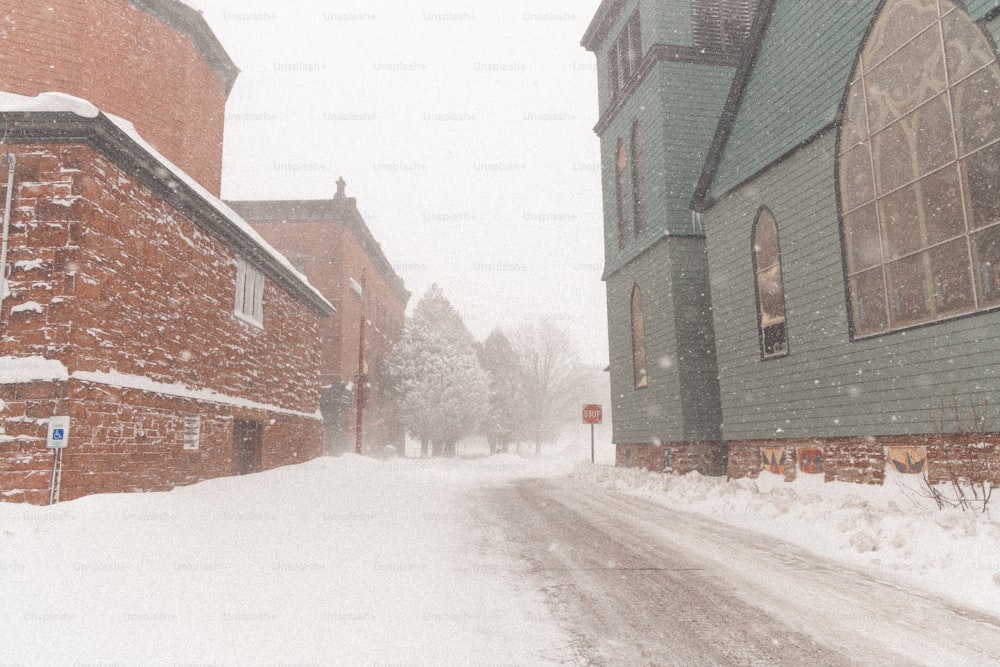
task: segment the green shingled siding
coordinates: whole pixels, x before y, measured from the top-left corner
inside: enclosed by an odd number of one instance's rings
[[[978,20],[984,16],[990,11],[1000,6],[1000,0],[966,0],[965,6],[970,15],[974,20]]]
[[[658,85],[654,79],[649,79],[636,91],[610,125],[601,135],[602,175],[605,231],[606,267],[616,269],[654,242],[662,233],[665,213],[662,199],[658,192],[658,182],[662,180],[665,145],[660,130],[658,110],[660,106]],[[633,122],[638,119],[644,131],[642,169],[645,179],[647,232],[639,239],[630,236],[629,244],[623,249],[619,249],[615,153],[619,138],[623,140],[629,155],[630,165],[626,172],[626,213],[631,227],[633,218],[632,195],[631,147],[630,142]]]
[[[613,273],[642,253],[665,234],[701,233],[692,227],[690,202],[735,70],[730,67],[671,62],[661,62],[603,133],[601,141],[605,223],[606,273]],[[640,238],[632,238],[625,248],[619,250],[617,234],[617,212],[614,156],[619,136],[629,143],[632,125],[637,118],[643,129],[643,171],[645,175],[646,231]],[[629,217],[631,221],[631,189],[628,189]],[[631,170],[627,178],[631,188]]]
[[[725,437],[734,440],[778,437],[795,438],[922,433],[956,430],[948,419],[941,430],[939,408],[956,397],[964,407],[987,398],[995,405],[1000,398],[997,362],[1000,358],[1000,313],[987,313],[852,343],[849,339],[834,178],[835,133],[827,133],[760,177],[750,181],[705,215]],[[760,359],[750,251],[750,228],[759,206],[767,204],[777,219],[785,289],[790,356],[766,362]]]
[[[662,240],[639,258],[607,281],[612,399],[615,418],[613,440],[617,443],[671,442],[719,439],[721,418],[718,404],[718,388],[711,345],[711,322],[707,299],[707,278],[704,259],[704,240],[697,237],[671,237]],[[631,293],[636,283],[642,292],[644,305],[645,341],[649,387],[638,389],[634,388],[631,321]]]
[[[671,233],[692,233],[690,205],[695,186],[702,169],[736,70],[730,67],[676,63],[662,63],[661,68],[661,88],[663,92],[663,130],[666,138],[667,166],[664,184],[664,198],[669,214],[666,229]]]
[[[719,392],[710,290],[704,237],[697,236],[671,237],[667,242],[671,253],[674,329],[677,334],[674,359],[658,359],[664,365],[676,365],[683,387],[680,404],[683,415],[684,441],[721,440],[722,415]]]
[[[722,154],[710,193],[718,197],[752,176],[811,137],[834,120],[849,79],[858,49],[878,4],[878,0],[855,0],[847,10],[842,2],[806,2],[802,0],[776,0],[771,20],[726,145]]]
[[[653,31],[650,35],[644,26],[643,33],[644,45],[648,34],[650,38],[660,43],[682,46],[691,46],[693,42],[691,18],[691,0],[642,0],[641,5],[642,17],[652,17],[647,23]]]
[[[614,24],[604,41],[597,50],[598,90],[599,112],[602,116],[612,101],[608,61],[608,55],[611,49],[615,44],[626,24],[628,19],[641,3],[637,2],[630,2],[616,18]],[[652,32],[652,27],[647,27],[642,20],[644,9],[640,8],[640,17],[642,46],[643,52],[648,51],[651,42],[646,39],[653,39]]]

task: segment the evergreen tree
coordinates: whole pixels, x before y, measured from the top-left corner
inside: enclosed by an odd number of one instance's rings
[[[488,409],[489,383],[475,352],[475,341],[459,315],[437,285],[432,285],[417,304],[412,315],[407,321],[406,329],[390,360],[389,371],[397,403],[399,419],[410,434],[422,442],[422,455],[430,454],[428,447],[433,444],[435,453],[454,455],[457,441],[477,431],[486,417]]]
[[[478,348],[479,360],[489,380],[489,408],[487,418],[483,426],[483,434],[490,445],[491,453],[508,452],[510,444],[520,436],[521,404],[523,397],[518,357],[510,340],[498,327],[493,330]]]

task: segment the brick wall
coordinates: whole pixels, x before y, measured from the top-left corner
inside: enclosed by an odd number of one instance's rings
[[[781,448],[786,455],[785,480],[792,481],[800,474],[798,470],[797,451],[801,448],[822,450],[824,462],[823,479],[828,482],[837,481],[857,483],[884,484],[890,448],[923,449],[926,453],[925,473],[932,484],[945,483],[957,479],[977,481],[990,479],[1000,484],[1000,433],[961,433],[932,435],[897,435],[881,437],[839,438],[813,438],[801,441],[729,441],[728,474],[731,478],[757,478],[762,470],[761,449],[766,448]]]
[[[365,446],[402,445],[402,430],[395,422],[381,385],[380,371],[384,360],[402,332],[408,295],[402,294],[402,284],[385,259],[357,209],[355,200],[344,195],[342,181],[340,190],[333,200],[229,202],[265,239],[289,258],[338,309],[337,315],[322,324],[323,348],[323,384],[339,389],[341,383],[354,383],[357,374],[362,302],[350,285],[352,279],[358,283],[365,281],[367,310],[365,336],[369,388],[366,395],[363,430]],[[327,422],[327,446],[330,451],[353,450],[355,445],[356,403],[353,395],[335,393],[324,409]]]
[[[12,266],[10,292],[0,313],[0,356],[42,356],[62,362],[72,376],[69,382],[0,385],[2,433],[0,439],[0,494],[23,491],[7,498],[40,502],[50,476],[52,454],[43,448],[48,417],[68,413],[73,421],[64,458],[63,499],[104,491],[155,490],[235,472],[233,423],[238,418],[262,423],[260,464],[265,468],[307,460],[321,453],[322,433],[319,410],[320,353],[317,345],[321,316],[270,280],[266,283],[263,329],[234,317],[236,267],[234,250],[167,204],[91,146],[73,144],[14,146],[17,163],[9,258]],[[202,416],[202,444],[196,452],[183,449],[182,431],[184,415]]]
[[[722,450],[718,443],[708,442],[676,442],[663,444],[642,443],[636,444],[616,444],[616,467],[637,467],[653,471],[670,472],[681,475],[694,471],[707,475],[723,475]],[[673,465],[665,467],[668,461]],[[669,452],[668,456],[663,455],[665,451]]]
[[[43,92],[58,91],[86,99],[105,111],[132,121],[142,136],[162,153],[215,194],[220,193],[224,116],[227,88],[187,36],[122,0],[22,0],[4,3],[0,34],[0,91],[32,96]]]

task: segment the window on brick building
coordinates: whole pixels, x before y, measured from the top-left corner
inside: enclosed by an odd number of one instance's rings
[[[258,326],[263,326],[263,302],[265,279],[264,274],[242,259],[237,259],[237,271],[235,297],[235,313],[239,318]]]
[[[201,416],[193,415],[195,416],[185,416],[184,420],[183,437],[183,450],[198,450],[200,446],[201,422]]]
[[[776,221],[772,213],[766,208],[761,208],[754,225],[752,235],[752,254],[757,300],[758,324],[762,359],[785,357],[788,353],[788,343],[785,310],[783,279]]]
[[[648,386],[647,366],[646,361],[644,315],[642,295],[639,286],[634,284],[631,297],[631,317],[634,382],[635,388],[643,388]]]
[[[865,337],[1000,307],[1000,104],[1000,66],[990,38],[974,23],[961,4],[952,0],[886,0],[854,65],[838,139],[838,186],[845,268],[852,338]]]

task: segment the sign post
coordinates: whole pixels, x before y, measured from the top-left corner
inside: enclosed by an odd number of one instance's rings
[[[46,446],[53,451],[54,456],[50,492],[49,505],[58,502],[61,479],[62,453],[67,444],[71,419],[67,416],[54,416],[49,419]]]
[[[590,425],[591,433],[591,459],[592,465],[595,461],[594,425],[602,423],[602,407],[597,404],[588,404],[583,406],[582,416],[583,422]]]

